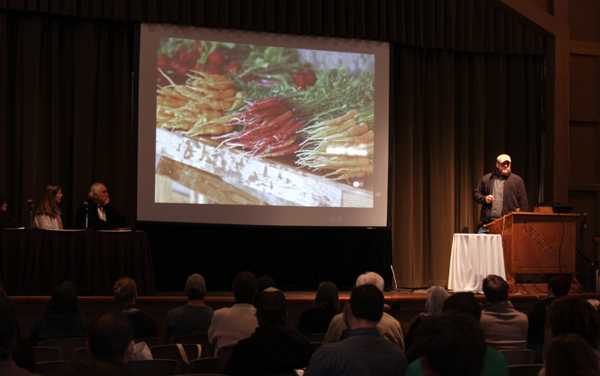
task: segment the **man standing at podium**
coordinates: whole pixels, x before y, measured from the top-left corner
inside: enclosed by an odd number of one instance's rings
[[[482,226],[508,213],[516,211],[527,211],[528,207],[527,192],[522,178],[511,171],[511,157],[506,154],[500,154],[496,160],[496,167],[494,171],[483,176],[479,185],[474,192],[474,198],[478,203],[482,204],[480,222],[477,232],[484,233],[488,231]]]

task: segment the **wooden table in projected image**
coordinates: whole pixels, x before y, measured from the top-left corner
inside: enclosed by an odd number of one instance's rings
[[[253,156],[248,153],[225,147],[218,147],[209,143],[189,138],[177,133],[157,128],[156,133],[157,164],[156,169],[156,202],[162,202],[227,204],[244,205],[265,205],[319,207],[341,207],[370,208],[374,205],[372,192],[322,177],[277,161]]]

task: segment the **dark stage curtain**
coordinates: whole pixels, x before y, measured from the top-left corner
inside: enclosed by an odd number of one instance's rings
[[[402,286],[418,287],[434,284],[443,285],[447,282],[452,236],[454,232],[473,232],[479,219],[479,207],[473,200],[472,195],[483,174],[494,169],[496,155],[507,152],[513,159],[513,171],[523,177],[526,183],[530,206],[537,204],[539,191],[540,151],[543,134],[543,58],[539,56],[455,53],[446,51],[401,48],[396,51],[394,58],[395,79],[398,83],[398,95],[393,98],[396,123],[392,125],[393,139],[391,188],[394,262]]]
[[[297,230],[196,227],[148,226],[160,289],[179,289],[194,264],[213,274],[212,289],[228,289],[232,272],[246,268],[277,275],[293,288],[315,288],[319,280],[328,278],[350,285],[358,273],[373,268],[389,278],[389,262],[392,255],[401,286],[417,286],[446,282],[451,233],[472,227],[477,215],[470,193],[482,173],[492,167],[495,155],[503,151],[513,154],[515,171],[527,180],[530,196],[536,196],[538,183],[543,60],[547,36],[495,0],[152,0],[0,0],[0,195],[7,195],[13,215],[22,219],[26,198],[38,198],[45,184],[55,182],[62,185],[66,197],[63,206],[65,224],[70,224],[78,204],[84,199],[90,183],[96,179],[106,181],[117,208],[131,220],[135,218],[137,132],[132,120],[135,107],[132,98],[135,25],[139,22],[156,22],[283,33],[392,41],[391,159],[390,185],[391,223],[388,229],[364,230]],[[205,248],[211,238],[223,246]]]

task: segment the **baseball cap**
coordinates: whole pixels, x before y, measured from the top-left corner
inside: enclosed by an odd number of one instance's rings
[[[511,157],[509,155],[505,154],[499,154],[497,158],[497,162],[501,163],[507,162],[511,163]]]

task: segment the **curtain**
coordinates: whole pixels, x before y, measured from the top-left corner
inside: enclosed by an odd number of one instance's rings
[[[452,237],[453,232],[473,232],[479,220],[479,207],[471,197],[483,174],[493,170],[496,156],[501,153],[511,154],[513,161],[513,171],[523,177],[526,183],[530,205],[535,205],[538,197],[540,158],[540,133],[543,129],[542,102],[543,94],[543,57],[488,54],[467,54],[436,50],[398,48],[394,55],[394,80],[398,82],[398,95],[393,99],[395,107],[395,124],[391,125],[393,142],[391,183],[393,258],[401,286],[414,287],[428,286],[432,284],[444,285],[447,281]]]

